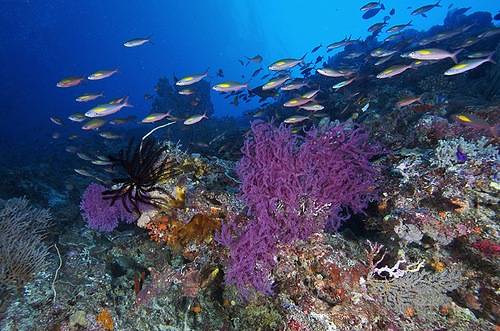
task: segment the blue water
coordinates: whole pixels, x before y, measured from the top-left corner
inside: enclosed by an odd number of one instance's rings
[[[415,8],[431,1],[383,1],[387,9],[371,19],[363,20],[359,9],[366,1],[343,1],[321,0],[305,2],[296,0],[264,1],[249,0],[233,1],[226,0],[204,1],[108,1],[93,0],[81,1],[32,1],[2,0],[0,4],[0,91],[1,112],[0,127],[2,141],[48,141],[53,127],[47,116],[54,115],[66,119],[70,113],[87,111],[90,104],[76,104],[74,98],[82,92],[103,91],[107,99],[128,95],[134,107],[123,113],[145,116],[150,110],[150,102],[144,100],[144,93],[154,94],[154,87],[159,77],[166,76],[172,81],[173,75],[182,76],[210,69],[209,81],[213,84],[221,80],[214,75],[217,69],[222,68],[226,79],[244,81],[243,72],[247,77],[257,68],[254,64],[245,69],[237,61],[245,56],[263,55],[265,66],[281,57],[299,57],[319,44],[325,45],[348,36],[355,38],[368,36],[367,28],[387,15],[392,7],[397,11],[389,25],[405,23],[412,19],[416,29],[425,29],[442,22],[451,3],[455,8],[472,6],[471,11],[489,11],[495,13],[499,8],[498,2],[492,0],[456,1],[442,1],[442,7],[433,9],[426,17],[410,17],[408,6]],[[57,89],[54,84],[62,78],[73,75],[87,75],[96,70],[118,68],[120,73],[111,78],[68,89]],[[216,115],[237,115],[257,105],[252,103],[234,109],[221,96],[211,92]],[[126,40],[150,35],[154,43],[129,50],[121,45]]]

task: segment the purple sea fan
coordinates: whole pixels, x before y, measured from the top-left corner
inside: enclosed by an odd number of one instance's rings
[[[102,199],[102,193],[107,189],[103,186],[92,182],[86,189],[82,196],[80,206],[82,216],[90,228],[102,232],[112,232],[118,225],[120,220],[127,223],[131,223],[136,220],[135,215],[127,211],[122,204],[116,204],[111,206],[109,201]]]
[[[371,163],[370,159],[382,153],[382,149],[377,144],[370,144],[368,134],[361,128],[342,125],[334,126],[324,131],[313,128],[307,132],[304,138],[291,133],[290,129],[282,125],[278,128],[261,121],[252,122],[252,133],[246,140],[242,149],[243,156],[236,169],[241,181],[241,191],[243,199],[249,207],[249,217],[253,219],[244,229],[238,228],[230,223],[224,226],[218,240],[230,249],[230,259],[226,279],[228,283],[236,284],[241,293],[247,293],[250,287],[270,294],[270,275],[275,263],[274,254],[277,245],[289,243],[299,239],[306,239],[313,233],[323,230],[328,223],[330,228],[335,230],[353,213],[363,212],[369,202],[377,198],[377,182],[380,176],[380,169]]]

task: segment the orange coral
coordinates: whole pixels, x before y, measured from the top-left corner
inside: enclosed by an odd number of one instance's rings
[[[96,321],[106,330],[108,331],[112,331],[114,327],[113,319],[111,314],[109,310],[105,308],[103,308],[96,317]]]
[[[190,221],[186,224],[174,219],[170,219],[166,216],[162,216],[148,223],[146,227],[149,232],[150,238],[155,241],[161,243],[165,243],[176,249],[180,249],[193,242],[200,243],[211,238],[215,230],[219,229],[221,224],[220,220],[211,218],[202,214],[197,214],[192,217]]]

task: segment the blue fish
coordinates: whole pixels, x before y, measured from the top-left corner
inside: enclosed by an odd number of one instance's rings
[[[365,12],[362,17],[364,19],[368,19],[373,17],[379,13],[380,11],[385,9],[384,5],[382,3],[380,7],[371,9]]]

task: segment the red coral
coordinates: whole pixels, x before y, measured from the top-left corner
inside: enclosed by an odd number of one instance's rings
[[[476,242],[472,244],[472,247],[478,250],[486,256],[496,256],[500,254],[500,245],[496,243],[486,239],[481,240],[477,241]]]

